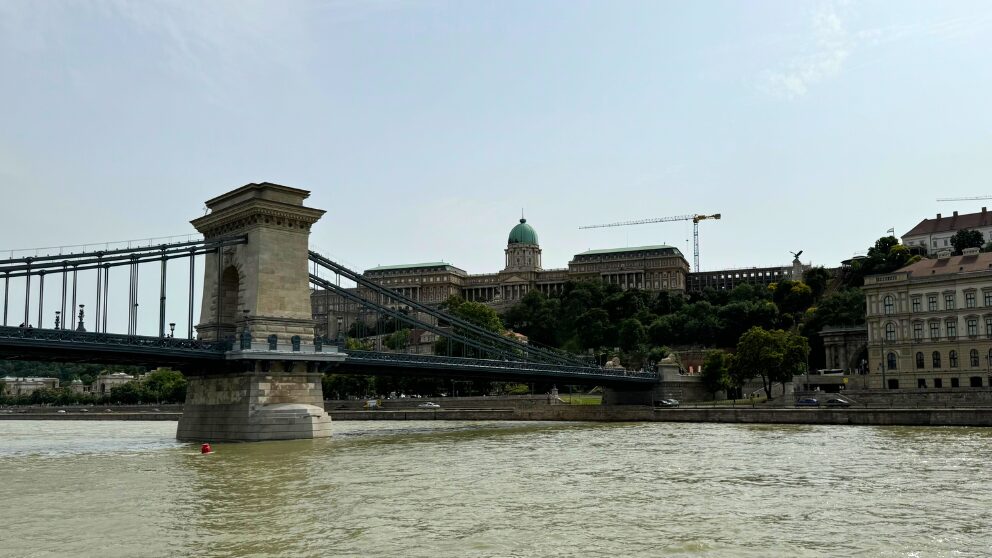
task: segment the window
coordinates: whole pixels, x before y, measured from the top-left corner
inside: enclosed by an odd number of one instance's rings
[[[893,313],[893,299],[890,295],[883,298],[884,314],[889,315]]]
[[[968,336],[973,338],[978,336],[978,332],[977,326],[978,322],[977,319],[973,318],[969,318],[971,319],[967,319],[967,332]]]
[[[887,367],[889,370],[893,370],[897,369],[897,362],[895,353],[889,352],[887,358]]]
[[[945,294],[944,298],[945,300],[945,310],[951,310],[955,309],[955,300],[953,294]]]
[[[952,368],[958,368],[958,358],[957,353],[954,349],[949,352],[949,366]]]
[[[940,329],[939,322],[930,322],[930,338],[934,341],[939,340],[940,336]]]
[[[949,339],[952,339],[956,338],[956,320],[948,320],[945,325],[946,329],[946,334]]]
[[[992,338],[992,317],[987,317],[986,319],[985,317],[986,332],[986,336],[990,338]]]
[[[914,297],[912,300],[912,311],[915,312],[920,312],[921,310],[921,301],[920,297]]]
[[[956,388],[960,387],[958,378],[951,378],[951,386],[952,388]]]
[[[888,379],[887,384],[888,389],[899,389],[899,383],[898,379]]]
[[[922,341],[923,337],[923,322],[917,322],[913,324],[913,333],[915,341]]]
[[[941,368],[941,356],[939,351],[934,351],[932,354],[932,366],[935,370]]]
[[[934,378],[933,383],[935,388],[942,388],[942,379],[940,378]]]
[[[984,299],[984,306],[988,307],[992,306],[992,291],[986,290],[987,291],[983,291]]]
[[[938,311],[937,300],[937,295],[928,295],[928,311]]]
[[[970,377],[970,387],[982,387],[982,378],[979,376],[974,376]]]
[[[969,355],[969,365],[973,368],[980,366],[979,358],[979,354],[977,349],[971,349]]]
[[[923,378],[918,378],[917,383],[917,387],[923,389],[927,388],[926,384],[926,380]]]
[[[923,369],[924,367],[924,356],[922,352],[917,352],[915,356],[916,364],[916,368],[919,369]]]
[[[976,296],[974,292],[965,292],[966,306],[968,308],[975,308],[977,305]]]
[[[895,326],[892,322],[885,325],[885,339],[888,341],[895,341],[896,337],[895,330]]]

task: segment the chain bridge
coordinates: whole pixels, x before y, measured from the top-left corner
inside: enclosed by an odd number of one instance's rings
[[[503,336],[386,288],[308,248],[310,229],[325,211],[304,206],[309,191],[268,183],[247,185],[207,201],[208,214],[190,221],[202,237],[180,241],[81,250],[77,252],[14,254],[0,262],[4,293],[0,346],[0,358],[43,361],[168,366],[181,370],[188,377],[187,399],[176,437],[183,440],[242,441],[323,437],[330,435],[330,419],[323,409],[320,378],[322,373],[392,374],[513,381],[543,381],[604,386],[616,402],[650,403],[657,374],[603,368],[575,355]],[[317,336],[311,302],[312,289],[327,290],[380,319],[434,334],[449,355],[413,353],[406,349],[348,350],[340,341]],[[166,295],[177,291],[169,264],[183,266],[185,335],[175,336],[176,322],[165,322],[178,305]],[[139,303],[152,288],[159,294],[156,324],[139,321]],[[154,274],[150,287],[140,280],[149,267]],[[124,315],[109,316],[126,299]],[[198,314],[194,312],[197,292],[201,294]],[[139,335],[155,326],[158,335]],[[341,288],[342,279],[357,288]]]

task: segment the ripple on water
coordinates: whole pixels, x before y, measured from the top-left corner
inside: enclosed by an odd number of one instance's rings
[[[992,431],[980,429],[681,424],[500,423],[496,422],[336,422],[333,439],[251,444],[216,444],[213,456],[199,456],[196,446],[174,441],[175,423],[5,421],[0,424],[0,518],[5,534],[0,556],[410,556],[758,556],[992,556],[990,535]]]

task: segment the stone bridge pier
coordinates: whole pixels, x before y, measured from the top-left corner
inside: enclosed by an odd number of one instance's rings
[[[217,367],[184,371],[188,380],[187,397],[176,438],[190,441],[251,441],[329,437],[330,418],[323,408],[320,364],[344,360],[345,355],[314,343],[314,323],[311,312],[308,266],[308,242],[311,227],[325,212],[302,205],[310,192],[270,183],[252,183],[207,201],[208,214],[190,222],[207,239],[244,236],[247,243],[222,248],[205,256],[203,296],[197,334],[201,340],[230,339],[233,347]]]

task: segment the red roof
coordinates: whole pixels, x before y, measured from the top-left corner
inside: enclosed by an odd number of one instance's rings
[[[918,224],[913,228],[902,236],[904,237],[949,232],[953,232],[964,229],[972,229],[980,227],[992,226],[992,212],[987,212],[985,207],[981,212],[965,214],[960,215],[955,211],[951,216],[943,217],[938,213],[936,219],[925,219]]]

